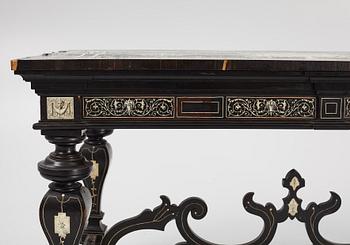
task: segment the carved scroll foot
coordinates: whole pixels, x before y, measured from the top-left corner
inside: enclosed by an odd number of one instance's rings
[[[82,234],[87,222],[91,207],[91,196],[89,190],[81,185],[79,181],[89,176],[92,166],[80,153],[75,150],[75,146],[83,140],[83,136],[80,130],[69,130],[65,131],[61,130],[49,130],[43,132],[50,143],[56,144],[56,149],[47,158],[38,164],[38,168],[42,176],[47,179],[54,181],[49,185],[50,189],[46,194],[43,199],[40,206],[40,220],[42,227],[50,245],[76,245],[80,244]]]
[[[99,245],[101,242],[107,228],[107,226],[101,222],[105,214],[101,210],[101,199],[103,186],[109,167],[112,155],[112,150],[110,144],[103,138],[113,133],[113,130],[105,129],[88,129],[86,133],[88,138],[85,141],[80,150],[81,154],[92,163],[93,168],[89,178],[84,180],[84,184],[90,191],[92,198],[92,208],[87,228],[85,230],[82,239],[84,245]]]
[[[285,222],[288,218],[292,220],[296,219],[305,224],[308,236],[313,244],[318,245],[334,245],[338,244],[329,241],[322,237],[318,228],[320,220],[325,216],[334,213],[340,208],[341,200],[339,196],[335,193],[331,192],[331,198],[326,202],[320,204],[312,203],[304,210],[301,206],[302,201],[297,194],[298,190],[305,186],[305,181],[296,170],[291,170],[283,180],[283,186],[289,190],[288,196],[283,199],[284,204],[278,211],[275,206],[270,203],[263,205],[256,203],[253,199],[254,193],[247,193],[243,199],[243,205],[247,212],[260,217],[264,221],[264,226],[262,231],[258,237],[241,245],[265,245],[270,244],[274,237],[279,223]],[[190,215],[195,219],[199,220],[205,218],[207,211],[207,206],[203,200],[194,197],[186,199],[179,206],[170,203],[169,197],[161,196],[162,201],[161,205],[152,210],[147,209],[137,216],[120,222],[113,226],[106,234],[102,241],[102,245],[115,245],[123,237],[130,233],[140,230],[148,229],[159,230],[164,230],[166,225],[171,221],[175,220],[178,230],[185,241],[175,245],[218,245],[218,244],[207,241],[197,235],[190,227],[188,220]]]

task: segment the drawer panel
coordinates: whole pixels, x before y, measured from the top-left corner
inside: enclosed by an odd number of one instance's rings
[[[177,117],[180,118],[224,118],[223,107],[223,101],[224,101],[223,97],[177,97]]]

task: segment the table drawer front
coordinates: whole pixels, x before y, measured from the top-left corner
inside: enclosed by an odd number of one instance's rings
[[[177,118],[224,118],[223,108],[224,102],[224,97],[177,97]]]

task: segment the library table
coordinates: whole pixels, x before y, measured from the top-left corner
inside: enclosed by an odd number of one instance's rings
[[[37,164],[41,175],[52,182],[40,205],[40,222],[50,245],[74,245],[78,244],[113,245],[125,236],[135,231],[146,229],[163,230],[169,222],[175,221],[179,232],[183,238],[182,245],[215,245],[197,235],[190,227],[188,218],[203,219],[207,212],[207,204],[198,197],[190,197],[178,205],[171,203],[168,197],[161,196],[162,203],[152,210],[148,209],[136,216],[119,222],[108,229],[102,221],[104,214],[101,210],[101,194],[111,158],[111,146],[104,138],[112,133],[114,129],[186,128],[195,129],[219,128],[304,129],[328,129],[345,130],[350,129],[350,52],[258,52],[142,50],[78,50],[48,53],[38,56],[11,60],[11,69],[30,83],[32,88],[40,97],[41,119],[33,125],[48,141],[56,146],[55,151]],[[283,206],[279,208],[270,203],[262,205],[253,200],[254,193],[247,193],[242,200],[246,211],[263,219],[264,227],[259,236],[244,244],[270,244],[276,232],[278,224],[290,219],[295,219],[305,224],[307,234],[313,244],[336,244],[323,237],[319,230],[319,223],[323,217],[337,211],[341,204],[341,197],[332,191],[329,200],[322,203],[310,203],[305,210],[298,195],[299,189],[305,187],[305,179],[293,168],[283,180],[283,187],[288,189],[289,193],[283,200]],[[78,152],[75,147],[86,139]]]

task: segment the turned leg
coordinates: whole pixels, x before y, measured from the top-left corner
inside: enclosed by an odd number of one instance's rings
[[[113,130],[103,129],[88,129],[86,133],[88,138],[85,141],[80,150],[81,154],[88,160],[92,162],[93,166],[90,177],[84,180],[84,184],[90,191],[92,198],[92,208],[87,228],[85,229],[82,240],[85,245],[89,244],[94,245],[100,244],[107,227],[102,222],[104,214],[101,210],[101,197],[104,181],[108,171],[110,161],[112,156],[112,152],[110,144],[102,138],[111,134],[112,134]]]
[[[90,174],[92,167],[91,163],[84,158],[81,153],[77,152],[75,148],[77,143],[81,143],[84,138],[81,130],[43,130],[42,133],[50,143],[55,144],[56,148],[45,160],[39,162],[38,167],[41,175],[45,178],[53,181],[49,186],[50,190],[46,194],[43,199],[40,206],[40,220],[42,227],[50,245],[76,245],[80,244],[81,237],[86,226],[91,208],[91,196],[89,190],[81,185],[78,181],[87,178]]]

